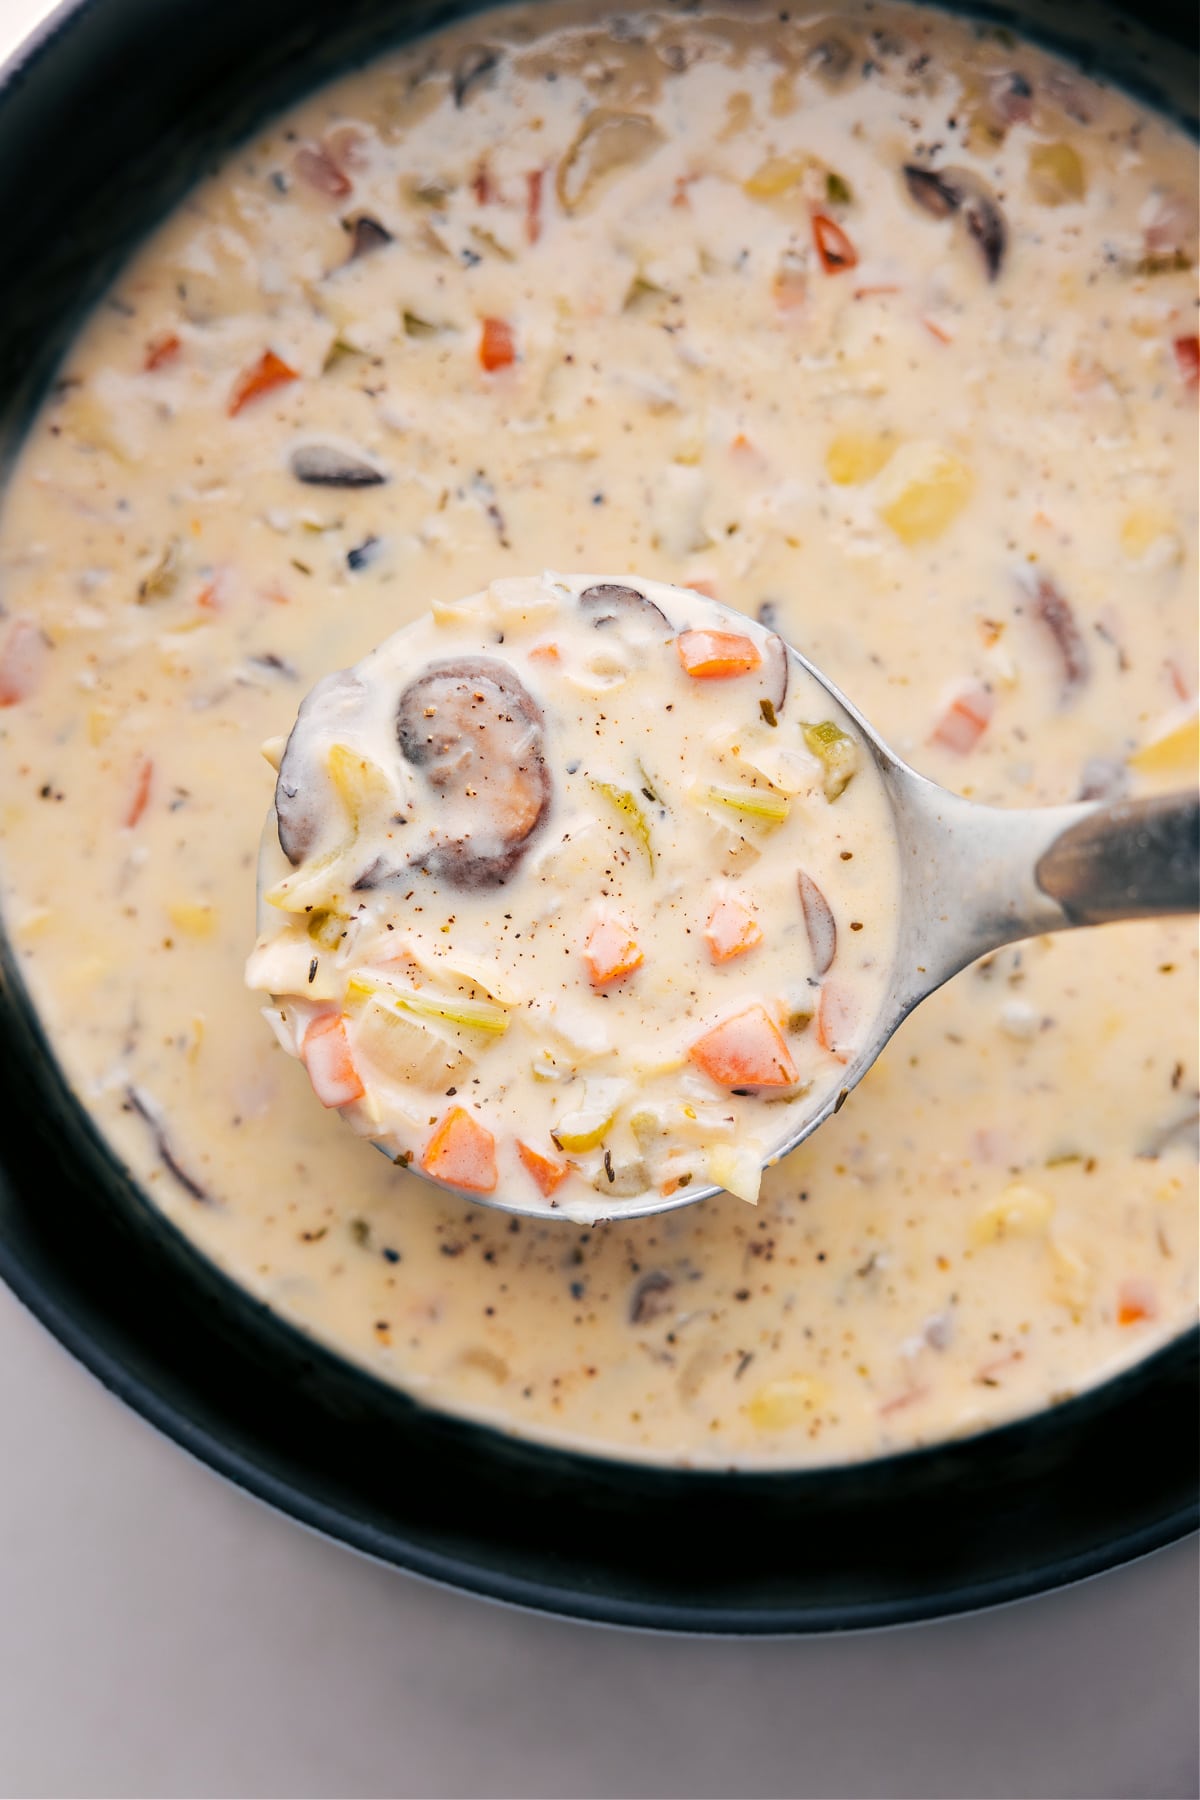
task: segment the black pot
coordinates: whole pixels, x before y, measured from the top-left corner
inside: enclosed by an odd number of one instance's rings
[[[6,953],[0,950],[0,1091],[6,1095],[0,1185],[0,1274],[55,1335],[115,1392],[204,1461],[296,1518],[387,1562],[488,1595],[578,1617],[680,1630],[766,1633],[876,1625],[982,1606],[1083,1576],[1171,1541],[1196,1524],[1198,1336],[1180,1339],[1118,1380],[1024,1422],[928,1451],[815,1473],[738,1475],[657,1470],[554,1451],[435,1415],[322,1350],[245,1296],[170,1228],[122,1173],[65,1087]],[[378,45],[438,25],[465,8],[397,0],[84,0],[64,8],[18,58],[0,87],[0,412],[10,450],[69,336],[134,239],[175,202],[219,151],[276,105]],[[1156,47],[1123,17],[1091,5],[976,6],[992,20],[1034,27],[1129,86],[1194,97],[1195,7],[1184,0],[1126,8],[1164,35]]]

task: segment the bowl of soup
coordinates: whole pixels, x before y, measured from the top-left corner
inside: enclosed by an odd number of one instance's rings
[[[151,53],[133,0],[89,0],[27,47],[0,94],[0,227],[10,248],[3,358],[8,453],[0,512],[0,870],[9,1107],[0,1256],[8,1282],[113,1389],[207,1461],[296,1516],[396,1565],[555,1611],[686,1629],[806,1630],[915,1617],[1032,1591],[1169,1540],[1194,1517],[1196,938],[1191,921],[1142,922],[1019,945],[978,962],[913,1016],[839,1114],[739,1198],[741,1123],[711,1150],[720,1195],[661,1217],[511,1216],[434,1189],[345,1130],[258,1016],[273,978],[248,986],[260,830],[277,778],[258,750],[288,733],[306,691],[407,629],[457,644],[463,594],[520,610],[562,570],[604,570],[567,588],[694,595],[697,627],[747,616],[756,668],[782,638],[827,672],[911,763],[971,799],[1012,807],[1169,790],[1196,779],[1196,173],[1180,9],[1163,8],[1156,38],[1117,14],[1018,8],[1004,25],[919,7],[594,9],[571,0],[450,16],[412,6],[172,7],[170,54]],[[755,766],[703,788],[705,830],[738,813],[720,893],[676,868],[670,928],[711,966],[761,829],[787,814],[787,775],[769,743]],[[630,858],[645,857],[657,777],[603,769],[591,793]],[[623,655],[566,673],[628,707],[647,650],[634,631]],[[606,1138],[648,1107],[630,1081],[581,1151],[586,1178],[609,1182]],[[323,926],[301,908],[286,927],[302,1024]],[[887,930],[865,900],[842,924],[866,971]],[[560,832],[554,882],[592,906],[586,863]],[[565,1054],[561,1011],[521,1074],[551,1083]],[[824,885],[870,860],[847,812]]]

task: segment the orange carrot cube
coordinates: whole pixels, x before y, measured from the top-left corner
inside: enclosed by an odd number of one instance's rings
[[[757,1003],[710,1029],[692,1045],[688,1053],[690,1060],[716,1083],[729,1088],[779,1088],[791,1086],[798,1078],[798,1072],[778,1027],[762,1005]]]
[[[517,1148],[519,1158],[544,1196],[549,1198],[569,1173],[569,1166],[542,1154],[518,1139]]]
[[[479,1193],[493,1193],[498,1180],[495,1153],[495,1143],[492,1133],[463,1107],[453,1107],[442,1119],[426,1147],[420,1166],[427,1174],[449,1186]]]
[[[309,1025],[303,1041],[302,1058],[315,1094],[325,1107],[340,1107],[363,1097],[365,1091],[354,1063],[346,1033],[344,1019],[340,1013],[328,1012],[318,1016]]]
[[[681,665],[688,675],[697,679],[725,679],[748,673],[761,666],[762,658],[754,642],[747,637],[731,633],[703,630],[691,630],[680,634],[675,641]]]

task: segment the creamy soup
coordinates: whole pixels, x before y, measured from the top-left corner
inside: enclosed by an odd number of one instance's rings
[[[1196,937],[1191,921],[1126,924],[1034,942],[987,957],[920,1008],[838,1116],[764,1178],[757,1210],[725,1195],[656,1219],[593,1227],[513,1219],[436,1190],[357,1142],[265,1029],[242,969],[254,933],[257,844],[276,778],[258,754],[320,677],[353,664],[430,604],[553,567],[696,585],[802,647],[912,763],[972,799],[1020,807],[1195,781],[1196,385],[1194,150],[1165,120],[1010,37],[926,11],[848,6],[822,16],[736,8],[602,18],[549,6],[480,16],[331,85],[234,153],[133,258],[70,352],[9,484],[0,529],[4,918],[23,973],[80,1101],[171,1222],[281,1316],[425,1400],[527,1435],[628,1456],[707,1465],[802,1465],[878,1454],[974,1430],[1059,1400],[1148,1354],[1195,1316]]]
[[[883,1009],[895,954],[899,865],[887,794],[856,727],[777,636],[702,595],[654,582],[547,577],[502,579],[460,605],[440,605],[351,668],[326,677],[305,701],[283,752],[263,857],[261,931],[246,977],[278,1003],[267,1013],[283,1046],[303,1061],[317,1097],[397,1161],[460,1191],[495,1196],[520,1210],[605,1219],[714,1184],[755,1203],[764,1161],[836,1097]]]

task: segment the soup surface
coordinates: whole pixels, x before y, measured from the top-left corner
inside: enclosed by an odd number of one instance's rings
[[[254,929],[257,843],[274,784],[258,745],[286,731],[308,686],[360,658],[429,604],[549,567],[638,572],[709,591],[797,643],[923,771],[982,802],[1025,806],[1194,781],[1196,529],[1195,155],[1166,121],[1023,44],[929,11],[847,5],[834,15],[734,9],[594,15],[549,6],[491,14],[401,51],[319,93],[230,156],[132,260],[69,354],[8,486],[0,528],[0,749],[4,918],[23,973],[82,1104],[171,1220],[279,1314],[430,1402],[565,1444],[690,1464],[799,1465],[866,1456],[970,1431],[1063,1398],[1147,1354],[1195,1316],[1196,935],[1191,921],[1124,925],[1037,941],[987,958],[919,1008],[839,1115],[765,1178],[757,1211],[727,1195],[662,1218],[594,1227],[510,1219],[435,1191],[356,1142],[265,1030],[241,974]]]

